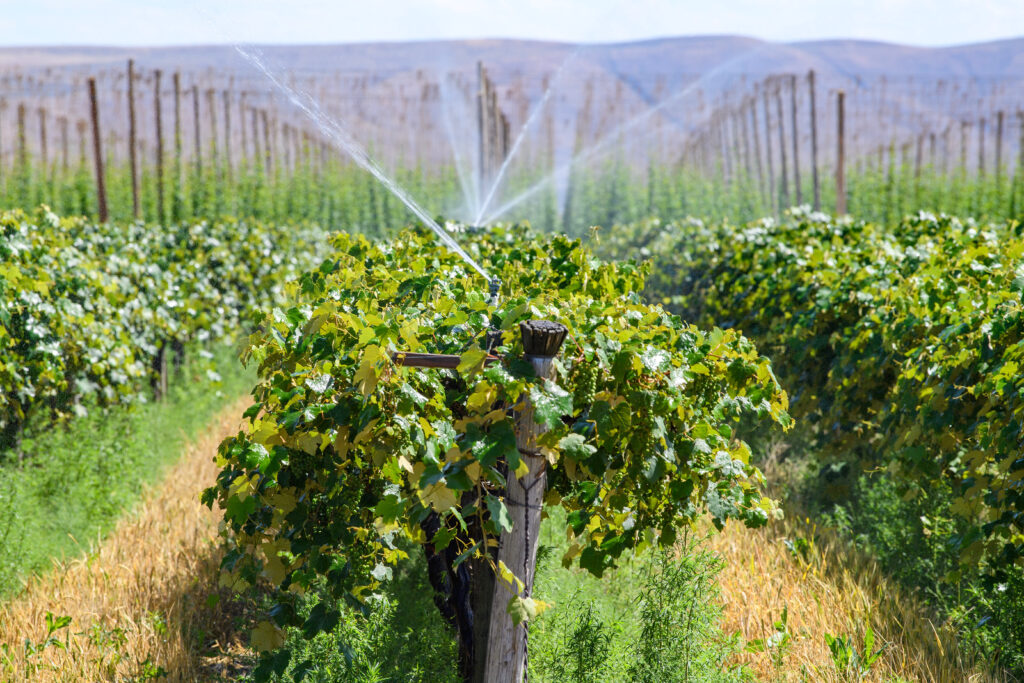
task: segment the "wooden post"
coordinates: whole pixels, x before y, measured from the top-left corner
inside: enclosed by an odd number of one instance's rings
[[[67,116],[62,116],[58,118],[58,124],[60,128],[61,144],[61,168],[63,173],[67,174],[69,167],[69,133],[68,128],[69,122]]]
[[[195,170],[198,181],[201,185],[202,165],[201,131],[200,120],[200,102],[198,86],[193,84],[192,89],[194,140]]]
[[[521,597],[530,597],[533,585],[543,500],[546,489],[546,460],[539,451],[537,439],[546,429],[534,421],[533,407],[527,398],[523,410],[516,415],[516,441],[520,455],[528,470],[520,478],[509,471],[505,501],[512,519],[513,531],[501,535],[497,557],[525,584]],[[527,665],[527,624],[514,625],[507,611],[508,602],[515,596],[506,582],[496,581],[491,609],[486,662],[486,681],[516,683],[523,681]],[[526,360],[539,378],[552,377],[554,370],[553,363],[568,332],[564,325],[546,321],[527,321],[520,325]]]
[[[943,132],[942,161],[943,176],[946,177],[950,175],[950,141],[952,130],[952,125],[950,124],[946,126]]]
[[[978,172],[979,178],[983,178],[986,174],[985,155],[985,141],[986,119],[981,116],[979,123],[978,146]]]
[[[104,172],[102,156],[102,147],[95,77],[89,77],[88,84],[92,130],[98,209],[98,218],[101,223],[108,223],[109,217],[104,177]]]
[[[134,89],[135,73],[133,59],[129,59],[127,67],[127,89],[128,121],[129,127],[128,136],[133,216],[137,220],[140,216],[139,184],[137,152],[137,134]]]
[[[837,156],[835,176],[836,180],[836,215],[842,215],[846,214],[845,161],[845,123],[844,119],[845,101],[845,92],[841,90],[837,93]]]
[[[19,102],[17,110],[17,130],[16,134],[17,140],[17,156],[16,156],[19,173],[24,174],[28,174],[28,151],[27,147],[26,122],[27,111],[24,102]]]
[[[239,100],[239,127],[241,135],[241,146],[240,163],[243,167],[247,165],[248,157],[249,159],[246,120],[245,116],[246,106],[245,101],[247,92],[243,91],[240,95]]]
[[[780,157],[780,211],[788,207],[790,199],[788,184],[787,155],[785,140],[785,120],[781,94],[781,82],[777,80],[775,83],[775,95],[777,111]]]
[[[1004,132],[1005,117],[1003,111],[997,111],[996,137],[995,160],[995,172],[997,189],[1001,184],[1003,167],[1002,152],[1002,148]]]
[[[272,176],[272,165],[273,161],[272,156],[270,135],[267,110],[265,108],[260,110],[260,116],[263,132],[263,149],[265,161],[265,174],[268,179]]]
[[[230,110],[231,106],[230,91],[226,89],[222,91],[222,97],[224,113],[224,139],[225,161],[227,183],[230,186],[233,174],[233,160],[231,148],[232,144]]]
[[[477,67],[478,91],[477,95],[478,113],[479,148],[478,153],[478,193],[477,204],[481,205],[488,190],[488,165],[490,157],[490,137],[489,132],[491,128],[489,117],[489,96],[486,71],[482,63],[478,61]]]
[[[742,102],[739,107],[733,112],[732,117],[734,124],[740,128],[742,139],[742,147],[744,162],[744,167],[746,175],[745,184],[750,182],[753,177],[753,169],[749,129],[748,121],[744,113],[744,106]]]
[[[967,170],[967,129],[969,124],[966,120],[962,120],[960,130],[960,172],[962,176],[966,176]]]
[[[764,115],[765,135],[766,164],[768,173],[768,182],[770,202],[769,208],[774,212],[778,210],[776,208],[778,199],[775,189],[775,181],[773,163],[771,136],[771,120],[768,87],[768,83],[766,80],[762,86]]]
[[[49,162],[48,153],[48,145],[46,125],[46,108],[40,107],[37,112],[39,123],[40,145],[40,156],[42,168],[45,176]]]
[[[157,69],[154,73],[154,103],[155,119],[156,153],[155,163],[156,169],[157,211],[157,222],[162,225],[165,220],[164,191],[164,149],[162,123],[161,88],[161,70]]]
[[[206,90],[206,96],[210,127],[211,159],[215,177],[219,176],[219,163],[218,142],[217,119],[216,111],[215,90],[211,88]]]
[[[918,208],[920,204],[920,200],[921,184],[920,180],[923,162],[924,146],[925,134],[921,133],[917,135],[914,168],[914,190],[913,194],[914,200],[914,208]]]
[[[76,130],[78,134],[79,148],[79,154],[78,169],[85,170],[87,163],[87,144],[88,124],[83,118],[76,121]]]
[[[176,72],[173,75],[174,101],[174,137],[175,159],[176,195],[180,195],[182,191],[183,179],[183,164],[182,162],[183,148],[181,113],[181,90],[180,73]],[[175,214],[174,218],[178,219],[181,217]],[[178,204],[177,197],[174,205]]]
[[[817,127],[815,81],[815,74],[814,70],[810,70],[808,74],[810,101],[811,150],[811,164],[814,202],[813,207],[816,211],[820,210],[821,203],[820,198],[820,190],[818,166],[818,148]]]
[[[798,205],[802,204],[802,195],[801,182],[799,168],[799,140],[797,114],[797,98],[796,94],[797,82],[797,78],[795,74],[790,76],[791,131],[793,171],[793,180],[795,192],[795,203]]]
[[[251,127],[253,155],[254,162],[258,163],[260,159],[259,139],[258,110],[254,107],[250,107],[251,117]]]
[[[756,109],[757,102],[755,98],[751,97],[748,101],[748,105],[750,110],[752,135],[758,183],[758,187],[762,198],[763,203],[766,199],[766,193],[765,182],[761,151],[760,138]]]

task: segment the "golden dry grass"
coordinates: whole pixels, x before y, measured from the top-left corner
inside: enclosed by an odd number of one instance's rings
[[[788,609],[789,649],[777,669],[769,652],[744,654],[742,658],[762,681],[846,681],[834,664],[823,634],[852,636],[857,647],[863,648],[863,637],[869,625],[874,631],[876,648],[885,644],[885,651],[867,673],[866,681],[986,681],[1001,680],[974,663],[966,660],[957,647],[955,633],[928,620],[925,607],[883,575],[877,564],[826,534],[810,529],[806,521],[786,521],[762,530],[749,530],[734,524],[710,540],[710,548],[721,555],[725,566],[720,576],[726,632],[739,632],[747,641],[771,636],[784,608]],[[808,538],[817,538],[804,554],[790,552],[783,539]]]
[[[241,399],[219,413],[202,434],[166,474],[162,483],[146,492],[142,503],[92,553],[68,562],[56,563],[51,572],[29,580],[22,593],[0,608],[0,681],[146,681],[147,666],[151,675],[163,667],[169,681],[203,681],[219,678],[218,663],[202,658],[205,650],[232,650],[231,605],[224,599],[214,609],[206,603],[222,596],[217,586],[216,515],[198,502],[199,491],[215,479],[217,469],[212,460],[219,441],[239,428],[239,417],[249,401]],[[71,625],[55,634],[61,645],[50,645],[34,656],[26,652],[25,639],[37,644],[46,640],[46,613],[72,617]]]

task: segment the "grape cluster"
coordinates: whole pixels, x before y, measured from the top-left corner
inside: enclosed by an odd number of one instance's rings
[[[689,388],[689,393],[695,400],[698,406],[706,408],[712,407],[717,401],[720,389],[720,385],[718,381],[707,374],[702,374],[697,376]]]
[[[579,410],[593,403],[596,391],[600,367],[596,360],[584,360],[577,363],[573,366],[571,379],[572,385],[574,407]]]
[[[634,418],[633,422],[632,449],[634,453],[645,456],[653,451],[655,446],[654,426],[655,422],[655,393],[648,391],[637,392],[632,403]]]
[[[293,450],[289,455],[289,464],[293,472],[307,475],[315,471],[318,464],[318,459],[313,455],[301,450]]]

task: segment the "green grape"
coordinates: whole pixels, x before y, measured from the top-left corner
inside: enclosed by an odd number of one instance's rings
[[[314,455],[309,454],[304,451],[295,450],[289,456],[289,464],[292,470],[297,473],[309,474],[315,471],[318,464],[318,458]]]
[[[585,360],[574,365],[570,380],[572,384],[574,407],[579,410],[592,404],[595,396],[600,368],[598,362]]]
[[[655,396],[653,392],[645,391],[635,394],[636,398],[633,404],[634,418],[634,427],[631,442],[631,447],[634,453],[641,456],[646,456],[654,450],[655,444],[654,428],[655,420],[654,410],[655,404]]]
[[[706,374],[702,374],[697,376],[693,383],[690,385],[689,394],[695,399],[695,403],[700,407],[705,408],[710,408],[717,402],[720,385],[717,380]]]

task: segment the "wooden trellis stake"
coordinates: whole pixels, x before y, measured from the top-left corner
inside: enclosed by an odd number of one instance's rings
[[[202,153],[201,136],[200,113],[200,99],[198,85],[194,84],[191,89],[193,104],[193,118],[195,166],[195,172],[199,187],[196,188],[197,192],[201,187],[202,169]]]
[[[496,557],[524,583],[520,597],[530,597],[533,586],[543,499],[546,489],[546,460],[539,451],[537,439],[547,430],[535,421],[533,407],[527,398],[522,409],[514,414],[517,448],[528,470],[520,476],[509,472],[504,499],[512,520],[512,531],[501,535]],[[496,681],[521,682],[524,678],[527,661],[527,624],[515,625],[507,611],[508,604],[515,595],[505,583],[493,580],[474,582],[474,590],[493,587],[489,602],[486,596],[473,596],[475,657],[472,675],[473,682]],[[554,363],[569,330],[560,323],[532,320],[519,324],[526,359],[540,379],[553,377]],[[397,352],[392,355],[393,362],[404,367],[456,369],[461,358],[455,355]],[[488,354],[485,364],[500,362],[500,357]]]
[[[137,154],[137,136],[134,85],[135,78],[134,61],[129,58],[127,68],[127,88],[128,122],[129,126],[128,137],[129,155],[133,216],[136,220],[140,217],[139,174]]]
[[[776,79],[775,86],[775,96],[777,112],[780,158],[780,211],[788,207],[790,201],[788,173],[787,154],[785,138],[785,120],[781,94],[781,82]]]
[[[98,218],[101,223],[106,223],[109,219],[109,215],[107,202],[102,154],[102,146],[95,78],[91,77],[88,80],[88,87],[90,103],[90,110],[92,125],[92,130],[98,209]]]
[[[814,197],[814,202],[813,207],[815,211],[820,210],[820,190],[818,170],[818,147],[815,86],[815,74],[814,70],[810,70],[808,74],[808,78],[810,101],[811,159],[812,180]]]
[[[49,162],[48,145],[46,123],[46,116],[47,112],[45,108],[41,107],[37,111],[39,123],[40,145],[40,156],[44,174],[46,173]]]
[[[765,136],[766,165],[768,177],[769,203],[769,209],[775,212],[777,204],[777,196],[775,190],[775,182],[771,136],[771,119],[767,81],[762,84]]]
[[[477,65],[478,89],[477,98],[479,143],[478,158],[479,202],[483,203],[508,154],[509,138],[509,121],[498,105],[496,89],[481,61]]]
[[[180,73],[176,72],[173,75],[174,103],[174,138],[175,158],[174,162],[175,166],[175,207],[178,203],[178,197],[182,192],[184,182],[183,175],[183,164],[182,160],[183,150],[182,128],[181,117],[181,84]],[[181,218],[175,209],[174,219]]]
[[[799,165],[799,139],[797,113],[797,98],[796,94],[797,84],[797,79],[796,75],[791,75],[789,79],[790,83],[791,125],[792,160],[793,164],[793,180],[795,195],[795,203],[798,205],[802,204],[802,192]]]
[[[539,451],[537,440],[547,429],[535,422],[533,408],[528,398],[524,409],[516,415],[515,428],[517,447],[528,470],[521,477],[509,472],[505,501],[512,519],[512,531],[501,535],[499,541],[498,558],[523,582],[522,597],[531,597],[533,587],[543,499],[546,491],[546,459]],[[518,683],[524,680],[527,662],[527,623],[514,624],[506,606],[515,595],[507,584],[499,581],[495,586],[490,616],[485,680]],[[539,378],[554,377],[554,362],[569,331],[562,324],[546,321],[528,321],[520,324],[526,362],[530,363]]]
[[[162,73],[158,68],[154,73],[154,110],[155,114],[156,156],[155,160],[157,201],[157,221],[162,224],[165,220],[164,189],[164,148],[161,97],[161,81]]]
[[[845,92],[841,90],[837,93],[837,157],[835,174],[836,180],[836,215],[844,215],[846,211],[845,162]]]

